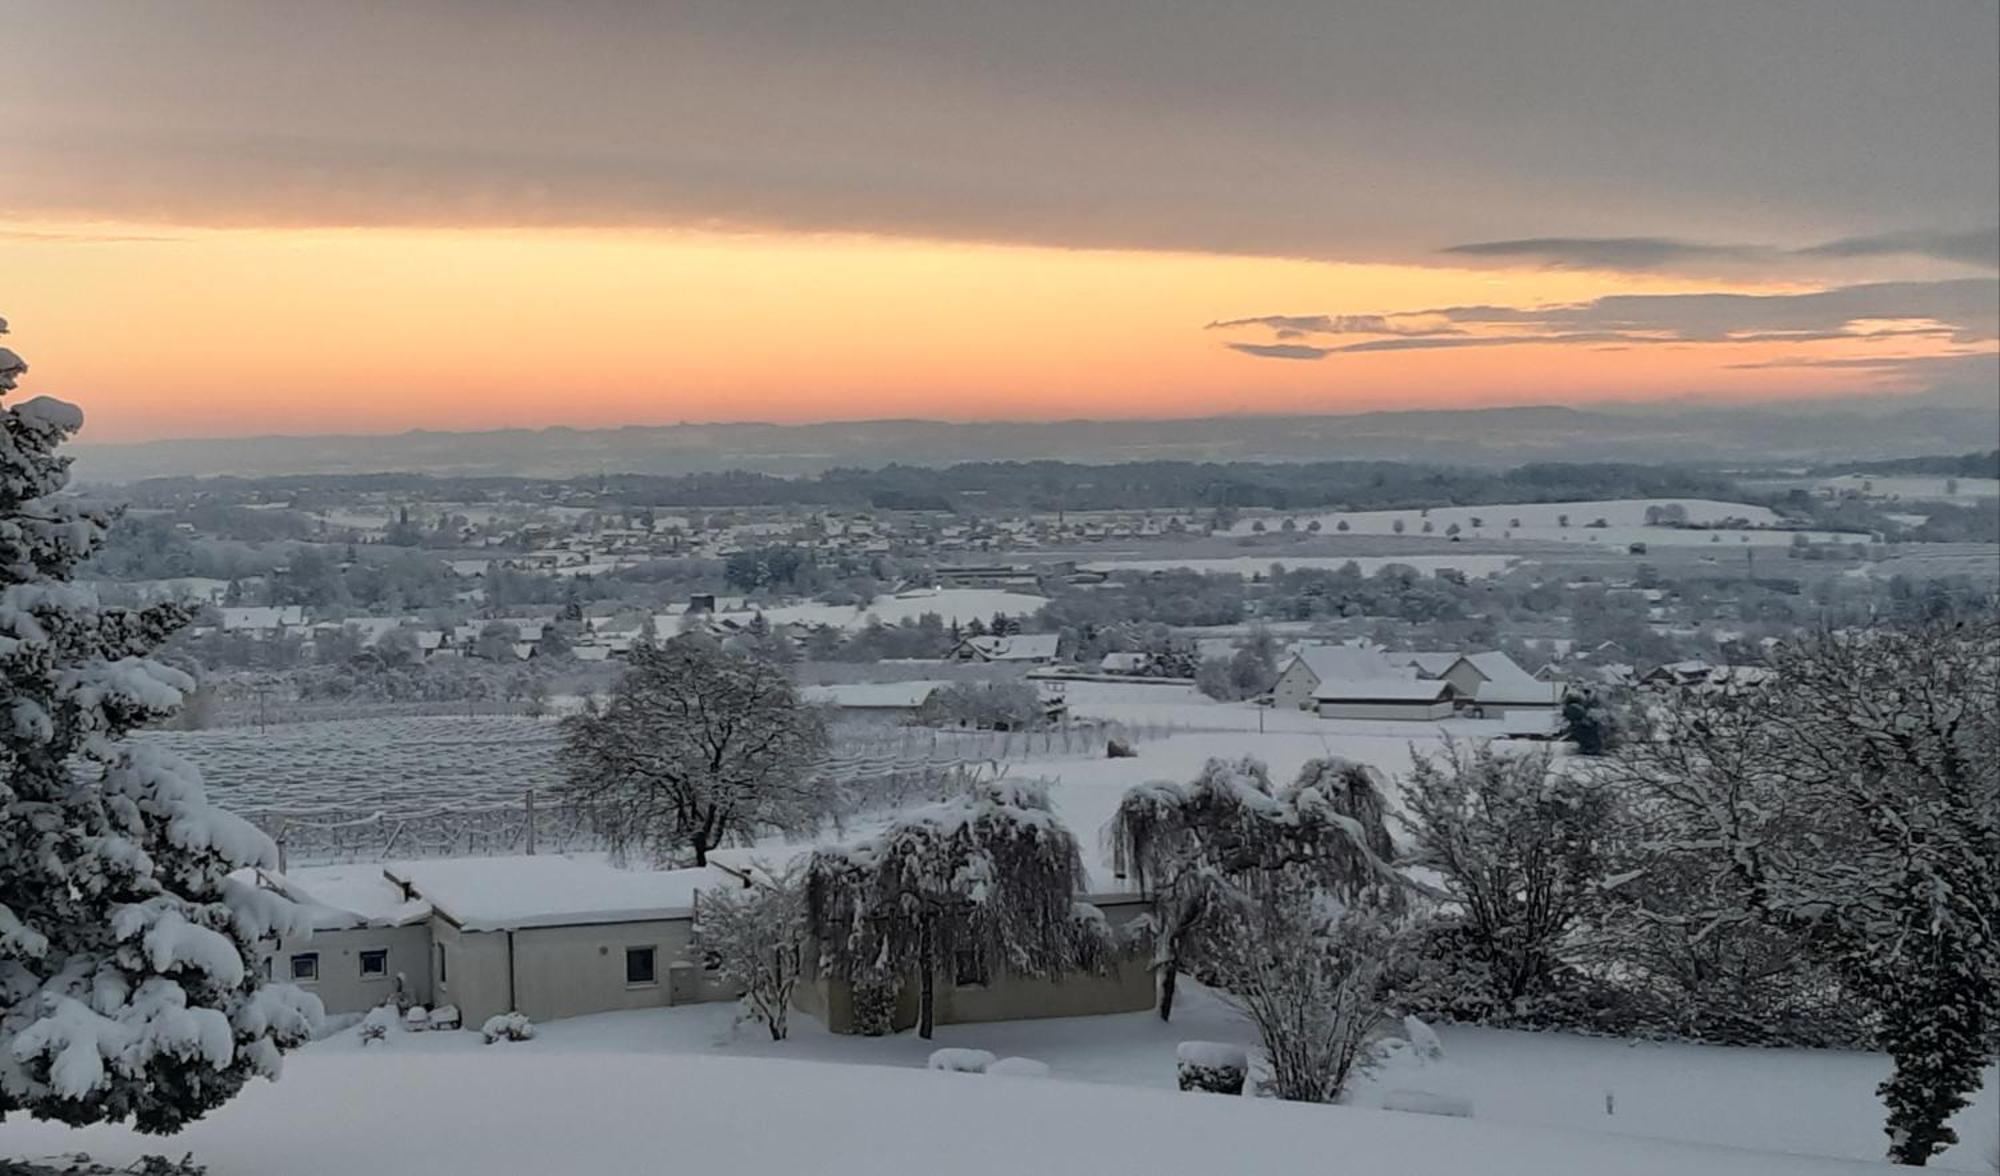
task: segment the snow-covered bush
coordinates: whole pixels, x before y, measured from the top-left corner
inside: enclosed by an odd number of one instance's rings
[[[519,1042],[532,1040],[536,1032],[534,1025],[525,1014],[517,1012],[509,1012],[490,1017],[482,1026],[481,1033],[485,1044],[493,1044],[502,1041]]]
[[[432,1030],[455,1030],[461,1028],[462,1022],[460,1010],[454,1005],[446,1004],[433,1007],[428,1013],[428,1027]]]
[[[424,1006],[414,1004],[404,1012],[403,1019],[405,1030],[412,1032],[424,1032],[430,1028],[430,1010]]]
[[[1107,740],[1106,747],[1106,758],[1135,758],[1138,753],[1128,740],[1120,737],[1112,737]]]
[[[1538,1018],[1540,1002],[1550,996],[1571,966],[1563,951],[1594,900],[1606,875],[1606,844],[1613,835],[1617,812],[1613,789],[1591,775],[1561,770],[1547,751],[1516,753],[1448,741],[1438,756],[1418,756],[1403,787],[1404,809],[1398,818],[1414,844],[1406,863],[1432,872],[1447,897],[1449,935],[1433,934],[1430,942],[1450,946],[1459,966],[1454,979],[1481,982],[1483,992],[1451,992],[1460,1013],[1468,1004],[1484,1013],[1478,1019],[1502,1024]]]
[[[742,1005],[747,1016],[766,1025],[773,1041],[786,1038],[790,1004],[801,975],[808,933],[803,875],[797,869],[763,877],[747,888],[710,890],[698,895],[692,934],[695,950],[713,966],[722,978],[743,988]]]
[[[1047,1064],[1035,1059],[1023,1057],[1007,1057],[996,1060],[985,1067],[984,1074],[993,1075],[1019,1077],[1047,1077],[1051,1071]]]
[[[930,1070],[961,1073],[984,1074],[997,1060],[994,1054],[987,1050],[964,1048],[942,1048],[931,1052],[925,1067]]]
[[[159,748],[127,742],[130,730],[173,714],[196,683],[149,656],[191,616],[180,604],[131,610],[101,607],[94,593],[69,583],[76,565],[103,545],[109,516],[60,497],[70,462],[56,450],[83,426],[80,409],[39,396],[0,410],[0,996],[0,1119],[17,1112],[77,1125],[129,1119],[140,1132],[171,1132],[227,1101],[254,1075],[277,1076],[281,1052],[309,1040],[322,1014],[318,1000],[289,985],[267,984],[257,964],[268,940],[311,931],[301,907],[234,874],[248,866],[276,866],[276,847],[250,824],[210,804],[198,771]],[[13,351],[0,347],[0,398],[13,391],[27,366]]]
[[[1240,1046],[1224,1043],[1201,1041],[1187,1041],[1177,1045],[1176,1054],[1178,1086],[1180,1090],[1239,1095],[1243,1092],[1248,1072],[1248,1053]]]
[[[386,1043],[391,1031],[400,1027],[401,1019],[394,1006],[385,1004],[369,1011],[364,1017],[357,1030],[358,1038],[362,1046],[377,1042]]]
[[[1371,1076],[1370,1104],[1384,1109],[1449,1117],[1472,1117],[1473,1107],[1463,1075],[1446,1059],[1442,1042],[1431,1028],[1415,1016],[1403,1017],[1402,1037],[1381,1041]]]

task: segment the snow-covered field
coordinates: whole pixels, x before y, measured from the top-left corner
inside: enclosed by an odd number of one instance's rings
[[[1522,561],[1520,557],[1502,554],[1428,555],[1402,556],[1318,557],[1247,556],[1231,557],[1195,557],[1179,559],[1110,559],[1091,562],[1084,566],[1090,570],[1112,572],[1186,569],[1209,574],[1234,574],[1245,577],[1269,572],[1273,564],[1282,564],[1289,569],[1323,568],[1338,569],[1352,563],[1365,575],[1372,575],[1384,566],[1402,565],[1433,576],[1442,569],[1456,570],[1468,576],[1481,577],[1500,575]]]
[[[1045,597],[996,589],[951,588],[903,593],[879,597],[864,607],[837,606],[814,602],[777,606],[762,610],[767,621],[774,624],[830,625],[848,631],[861,630],[873,619],[891,625],[920,619],[924,614],[938,614],[946,625],[990,620],[997,612],[1012,616],[1033,615],[1049,602]],[[717,615],[742,622],[754,615],[751,610],[722,612]]]
[[[1176,1174],[1365,1172],[1415,1176],[1669,1176],[1755,1176],[1887,1172],[1872,1088],[1886,1067],[1875,1055],[1663,1045],[1444,1027],[1445,1067],[1428,1080],[1394,1072],[1357,1083],[1350,1107],[1325,1107],[1172,1091],[1175,1044],[1186,1039],[1250,1043],[1245,1027],[1212,997],[1192,985],[1170,1025],[1150,1013],[941,1027],[935,1040],[831,1036],[809,1017],[795,1017],[790,1040],[773,1044],[757,1026],[737,1027],[727,1004],[623,1013],[545,1024],[534,1041],[484,1047],[476,1033],[394,1034],[385,1044],[362,1047],[352,1029],[292,1056],[278,1084],[255,1083],[236,1101],[172,1140],[22,1121],[0,1125],[0,1155],[33,1156],[80,1150],[120,1163],[144,1152],[194,1152],[214,1176],[572,1173],[679,1170],[742,1173],[812,1172],[832,1176],[918,1171],[990,1176],[1030,1173]],[[932,1047],[977,1048],[1046,1062],[1046,1079],[924,1071]],[[1439,1082],[1472,1101],[1470,1120],[1379,1110],[1392,1082],[1418,1090]],[[1976,1172],[1995,1141],[1993,1078],[1986,1094],[1958,1120],[1966,1141],[1936,1166]]]
[[[1757,529],[1779,524],[1778,515],[1762,506],[1695,499],[1635,499],[1550,503],[1499,504],[1433,508],[1426,513],[1416,509],[1291,515],[1300,531],[1317,520],[1322,534],[1335,534],[1343,521],[1352,535],[1394,535],[1399,522],[1405,535],[1419,535],[1427,523],[1435,536],[1443,536],[1456,524],[1466,538],[1622,546],[1635,542],[1677,547],[1717,543],[1785,546],[1800,532]],[[1740,529],[1692,530],[1646,524],[1648,507],[1683,506],[1690,524],[1713,524],[1729,519],[1742,519],[1750,525]],[[1248,535],[1261,522],[1267,531],[1279,528],[1281,516],[1259,516],[1239,520],[1230,533]],[[1811,542],[1854,542],[1857,536],[1805,531]],[[1590,526],[1601,518],[1607,526]]]
[[[1867,498],[1918,502],[1935,501],[1972,505],[1975,499],[2000,497],[2000,479],[1966,477],[1951,479],[1941,476],[1884,476],[1860,474],[1849,474],[1821,479],[1815,486],[1836,493],[1855,493]],[[1955,493],[1950,492],[1947,482],[1955,483]]]

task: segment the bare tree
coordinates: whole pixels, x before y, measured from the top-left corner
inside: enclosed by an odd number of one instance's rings
[[[1957,1140],[1947,1121],[1978,1087],[2000,1017],[2000,614],[1988,612],[1972,620],[1824,634],[1779,650],[1763,680],[1676,693],[1661,702],[1652,738],[1630,741],[1613,766],[1665,865],[1702,870],[1708,902],[1691,911],[1655,915],[1720,928],[1760,919],[1794,934],[1871,1013],[1877,1045],[1892,1057],[1895,1072],[1882,1085],[1892,1160],[1918,1165]]]
[[[944,966],[1044,976],[1100,966],[1111,945],[1099,910],[1077,900],[1087,881],[1077,842],[1051,811],[1045,791],[1039,785],[998,780],[975,784],[963,795],[905,813],[879,835],[846,848],[815,850],[808,867],[808,914],[831,975],[859,986],[880,985],[913,966],[920,986],[918,1034],[932,1036],[936,973]]]
[[[702,636],[682,635],[661,645],[635,644],[629,668],[603,708],[565,719],[563,800],[584,811],[616,856],[640,847],[657,863],[689,853],[695,865],[706,865],[708,853],[730,838],[747,839],[767,830],[800,830],[814,825],[827,808],[812,769],[826,751],[827,733],[820,713],[802,704],[783,669],[756,657],[722,649]]]

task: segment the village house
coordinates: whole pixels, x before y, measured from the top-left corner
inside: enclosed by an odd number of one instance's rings
[[[749,885],[760,868],[756,849],[713,853],[707,867],[673,870],[620,869],[596,857],[545,855],[424,860],[383,865],[344,865],[257,872],[257,882],[305,904],[313,927],[310,937],[281,941],[265,963],[271,974],[316,994],[331,1016],[356,1015],[385,1004],[453,1008],[462,1024],[473,1027],[502,1012],[520,1012],[534,1021],[734,999],[740,992],[707,966],[693,945],[693,927],[702,894]],[[953,961],[937,990],[935,1018],[939,1024],[1136,1011],[1152,1007],[1155,982],[1143,956],[1134,954],[1101,974],[1040,978],[1011,975],[992,961],[964,958]],[[852,997],[846,986],[821,975],[801,984],[794,1003],[838,1032],[852,1032]],[[1089,896],[1116,930],[1147,909],[1141,896],[1114,888]],[[895,1028],[914,1024],[916,984],[906,983],[896,1011]]]

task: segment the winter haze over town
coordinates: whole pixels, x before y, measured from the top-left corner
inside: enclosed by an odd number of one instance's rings
[[[1200,6],[1147,0],[0,0],[0,1176],[882,1176],[1860,1176],[1907,1167],[2000,1174],[2000,0],[1249,0]]]

